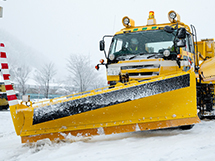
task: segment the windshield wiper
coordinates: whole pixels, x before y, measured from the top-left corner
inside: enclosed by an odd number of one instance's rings
[[[136,57],[147,53],[139,53],[141,54],[137,54],[129,58],[129,60],[130,60]]]
[[[130,55],[121,55],[116,58],[118,60],[127,60],[125,59],[130,60],[130,58],[133,57],[134,54],[132,54],[132,56]]]
[[[162,58],[163,56],[163,54],[159,53],[150,53],[153,55],[150,55],[146,58],[148,59],[152,57],[158,58]]]
[[[148,59],[157,55],[158,54],[153,54],[151,55],[150,55],[146,58]]]
[[[149,58],[157,56],[157,57],[162,56],[158,53],[150,53],[152,55],[150,55],[145,58],[149,59]],[[146,54],[148,55],[149,53],[141,53],[136,55],[135,55],[129,58],[129,60],[130,60],[138,56]]]

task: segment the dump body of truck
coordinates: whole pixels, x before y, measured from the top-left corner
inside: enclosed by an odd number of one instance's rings
[[[196,45],[195,49],[196,53],[196,62],[198,69],[199,69],[197,74],[196,75],[198,81],[197,82],[197,102],[198,110],[199,110],[198,114],[201,119],[207,118],[208,119],[215,119],[215,58],[214,47],[215,47],[214,43],[214,39],[202,39],[202,40],[195,43]]]

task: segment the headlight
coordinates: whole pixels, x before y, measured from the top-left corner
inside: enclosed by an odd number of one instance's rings
[[[180,22],[180,15],[175,12],[176,11],[171,10],[168,14],[168,18],[171,23]]]
[[[165,50],[163,53],[164,56],[167,57],[170,55],[170,51],[169,50]]]
[[[128,25],[130,23],[129,18],[128,19],[127,17],[123,19],[123,23],[126,25]]]
[[[114,54],[110,54],[109,57],[109,58],[112,62],[115,58],[115,55]]]
[[[176,17],[176,13],[175,12],[171,12],[169,15],[169,16],[171,19],[175,19]]]
[[[126,16],[124,17],[123,17],[122,21],[123,25],[127,28],[136,26],[135,25],[134,19],[133,21],[131,18],[130,18]]]

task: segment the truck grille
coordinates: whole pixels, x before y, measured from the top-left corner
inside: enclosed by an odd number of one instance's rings
[[[156,68],[160,68],[160,65],[139,65],[137,66],[121,66],[121,70],[125,70],[134,69],[148,69],[152,68],[152,69]]]
[[[129,74],[129,77],[138,78],[144,78],[153,76],[157,76],[159,75],[159,71],[160,65],[158,64],[148,64],[144,65],[140,65],[126,66],[121,66],[121,70],[123,70],[123,74],[125,72]]]
[[[142,72],[140,73],[129,73],[128,72],[129,76],[150,76],[155,75],[155,76],[159,75],[159,72]]]

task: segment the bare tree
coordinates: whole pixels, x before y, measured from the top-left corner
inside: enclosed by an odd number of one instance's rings
[[[82,92],[87,90],[92,83],[96,80],[97,76],[96,72],[94,67],[90,65],[90,60],[88,56],[80,55],[70,55],[70,56],[68,60],[68,69],[71,75],[69,77],[72,81],[73,85],[78,88],[78,92]]]
[[[94,89],[101,88],[107,86],[106,81],[106,79],[100,76],[92,83],[91,87],[92,86],[91,88]]]
[[[54,68],[54,64],[52,63],[48,63],[50,64],[45,64],[41,69],[36,72],[34,76],[34,80],[38,83],[39,86],[40,84],[41,89],[44,94],[45,98],[48,98],[49,94],[50,86],[50,82],[56,74],[57,73],[55,69]]]
[[[28,66],[26,65],[22,65],[24,66],[18,67],[11,69],[11,73],[12,77],[14,80],[15,81],[18,83],[18,88],[22,95],[25,95],[28,89],[26,83],[28,81],[31,70],[32,69]]]

